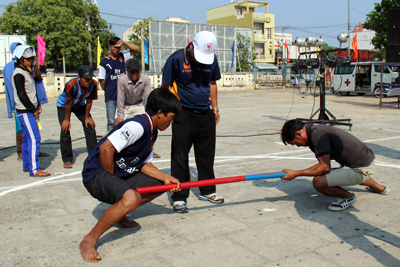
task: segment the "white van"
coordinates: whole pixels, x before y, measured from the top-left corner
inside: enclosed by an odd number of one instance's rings
[[[369,92],[373,92],[376,83],[381,82],[381,62],[355,62],[346,67],[336,67],[334,72],[333,81],[333,89],[335,93],[339,93],[346,96],[352,93],[356,93],[359,95],[363,95]],[[382,79],[383,83],[391,83],[396,78],[398,74],[394,73],[388,66],[383,66],[383,77]]]

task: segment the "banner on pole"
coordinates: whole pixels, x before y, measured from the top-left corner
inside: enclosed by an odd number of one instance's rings
[[[148,46],[149,46],[147,41],[148,40],[144,39],[144,58],[145,64],[149,64],[148,50]]]
[[[97,70],[99,67],[100,61],[102,49],[100,44],[99,37],[98,35],[97,40]]]
[[[37,38],[38,56],[38,64],[42,66],[44,65],[46,50],[46,43],[43,37],[38,34],[37,33]]]

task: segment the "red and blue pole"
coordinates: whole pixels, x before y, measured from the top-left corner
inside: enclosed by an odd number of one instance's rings
[[[182,189],[196,187],[202,187],[206,186],[219,184],[230,183],[255,180],[268,179],[281,178],[285,176],[285,172],[280,172],[278,173],[268,173],[248,175],[239,176],[222,178],[205,180],[197,181],[185,182],[181,183],[180,188]],[[139,194],[162,192],[168,191],[174,188],[176,188],[176,184],[170,184],[168,185],[153,186],[136,188]]]

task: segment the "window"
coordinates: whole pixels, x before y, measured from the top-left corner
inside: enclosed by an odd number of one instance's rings
[[[380,64],[378,65],[374,65],[375,72],[376,72],[380,73],[381,71],[381,66]],[[387,66],[384,66],[383,71],[383,73],[390,73],[390,72]]]
[[[253,29],[255,34],[260,38],[263,38],[264,30],[264,24],[262,23],[254,23],[254,29]]]
[[[272,39],[272,30],[273,29],[269,28],[267,30],[267,39]]]
[[[240,18],[244,18],[244,14],[246,14],[246,8],[244,7],[236,7],[236,14],[238,19]]]
[[[259,44],[255,43],[254,45],[255,49],[255,53],[261,56],[261,55],[265,55],[264,50],[264,44]]]
[[[335,74],[349,74],[353,73],[355,65],[351,65],[347,67],[336,67],[335,70]]]

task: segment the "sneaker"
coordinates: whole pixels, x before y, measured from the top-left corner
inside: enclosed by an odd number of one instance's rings
[[[369,191],[374,193],[378,193],[384,195],[388,195],[390,193],[390,189],[386,186],[387,187],[384,187],[383,191],[378,191],[374,188],[369,186],[368,185],[365,189]]]
[[[341,211],[346,209],[355,203],[356,203],[357,200],[355,194],[352,195],[354,196],[350,199],[339,199],[338,201],[334,202],[332,202],[328,209],[332,211]]]
[[[173,204],[174,211],[180,213],[187,213],[189,212],[187,207],[185,201],[174,201]]]
[[[224,198],[220,196],[217,196],[216,192],[208,195],[204,195],[200,193],[198,197],[199,200],[208,201],[214,204],[220,204],[224,203]]]

